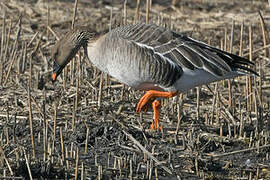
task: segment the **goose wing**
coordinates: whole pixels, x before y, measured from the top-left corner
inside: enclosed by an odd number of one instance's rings
[[[202,42],[197,41],[191,38],[184,35],[178,34],[165,28],[161,27],[151,24],[137,24],[133,25],[126,26],[118,30],[122,37],[131,41],[142,47],[147,48],[152,51],[157,55],[160,56],[163,60],[180,67],[184,70],[186,69],[191,70],[198,69],[202,69],[210,73],[215,76],[221,77],[224,76],[232,71],[236,71],[240,73],[245,74],[249,72],[256,74],[254,71],[246,66],[254,64],[243,58],[238,56],[218,49],[208,45]]]

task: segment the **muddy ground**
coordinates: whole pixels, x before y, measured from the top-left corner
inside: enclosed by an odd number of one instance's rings
[[[0,179],[14,178],[19,179],[170,179],[270,179],[270,136],[270,69],[269,48],[270,6],[267,1],[231,0],[185,0],[173,1],[153,0],[150,9],[149,22],[161,25],[236,54],[240,54],[256,63],[254,69],[261,77],[242,77],[231,80],[231,96],[228,90],[228,81],[223,81],[191,90],[174,99],[164,100],[161,112],[161,124],[164,130],[156,132],[149,130],[152,120],[152,109],[139,115],[135,111],[137,102],[144,92],[134,90],[122,85],[114,79],[100,72],[92,66],[86,64],[83,53],[68,66],[62,76],[53,84],[49,80],[52,69],[50,50],[56,40],[71,28],[74,14],[74,2],[67,0],[25,0],[0,0],[0,28],[1,32],[0,71]],[[86,25],[99,32],[107,31],[111,28],[140,21],[145,22],[146,16],[146,2],[142,0],[138,9],[136,0],[127,1],[126,7],[124,1],[97,0],[93,1],[79,0],[74,26]],[[259,11],[264,19],[264,27],[260,18]]]

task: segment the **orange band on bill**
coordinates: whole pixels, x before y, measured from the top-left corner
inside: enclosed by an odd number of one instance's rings
[[[57,76],[55,72],[52,74],[52,80],[55,81]]]

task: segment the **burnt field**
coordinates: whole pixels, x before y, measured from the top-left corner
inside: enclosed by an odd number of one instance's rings
[[[261,0],[254,1],[246,0],[211,0],[139,0],[122,1],[112,0],[79,0],[78,4],[70,0],[0,0],[0,156],[0,179],[270,179],[270,40],[269,36],[270,20],[270,2]],[[59,38],[74,26],[86,25],[99,32],[108,31],[112,28],[138,22],[155,23],[232,53],[243,56],[255,63],[254,70],[261,76],[245,76],[201,86],[180,95],[176,98],[162,101],[161,120],[163,131],[149,131],[153,113],[151,108],[140,114],[136,114],[136,104],[144,92],[134,90],[121,84],[109,76],[103,73],[87,62],[82,51],[72,60],[55,83],[50,81],[52,69],[51,48]]]

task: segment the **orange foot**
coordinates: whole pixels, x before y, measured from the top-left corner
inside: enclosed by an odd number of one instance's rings
[[[140,100],[137,106],[136,111],[138,113],[142,112],[141,111],[141,110],[145,110],[147,108],[147,104],[148,104],[150,100],[151,103],[151,99],[160,98],[170,98],[175,96],[179,93],[175,92],[165,92],[153,90],[150,90],[145,93],[145,94]],[[160,112],[161,104],[159,100],[155,100],[152,104],[153,109],[154,113],[154,120],[152,124],[150,129],[152,129],[157,130],[159,126],[161,130],[162,127],[159,124],[159,116]]]

